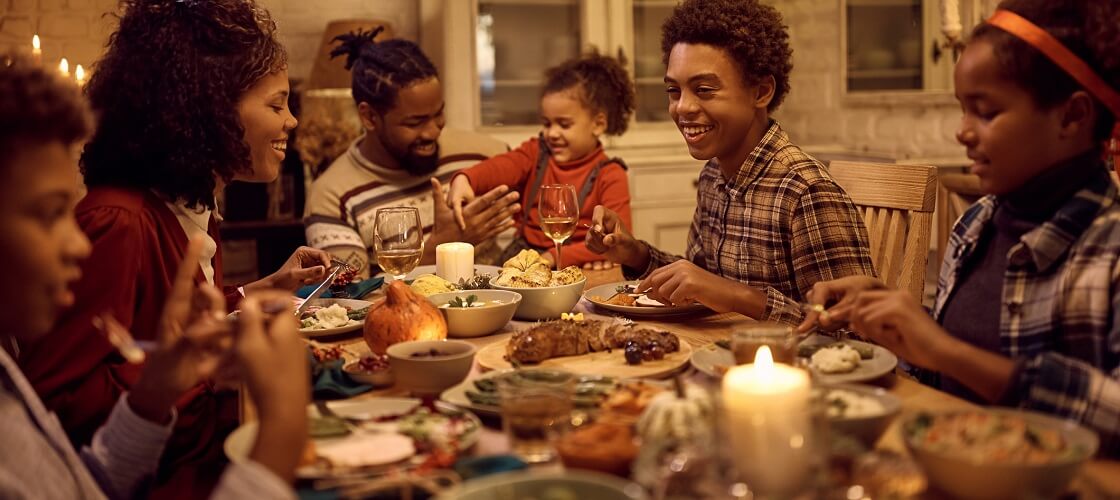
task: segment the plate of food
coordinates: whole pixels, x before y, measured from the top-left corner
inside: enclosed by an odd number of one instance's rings
[[[590,411],[605,410],[624,413],[630,412],[636,420],[652,396],[667,389],[661,383],[638,380],[622,380],[612,377],[596,375],[579,375],[576,380],[573,407],[578,410]],[[500,417],[499,396],[497,387],[498,379],[509,374],[514,370],[498,370],[485,373],[478,377],[467,380],[443,392],[439,399],[455,406],[468,409],[480,415]]]
[[[640,317],[645,316],[663,316],[699,313],[710,311],[706,306],[698,303],[682,305],[667,305],[635,291],[639,281],[629,281],[608,284],[599,286],[586,290],[583,295],[586,299],[597,307],[630,316]]]
[[[334,415],[324,416],[314,404],[308,407],[310,438],[296,476],[302,479],[318,479],[345,475],[360,472],[365,474],[415,468],[449,468],[456,459],[478,441],[481,422],[472,414],[445,403],[437,402],[433,409],[421,405],[421,400],[401,398],[377,398],[362,400],[324,403]],[[249,422],[238,427],[224,442],[224,451],[231,461],[236,463],[247,459],[255,442],[258,430],[258,422]]]
[[[301,333],[310,338],[334,335],[355,331],[362,328],[366,316],[372,303],[368,301],[352,299],[313,299],[307,309],[302,312],[299,319]]]
[[[890,373],[897,365],[897,357],[887,349],[873,344],[847,339],[838,341],[830,337],[814,335],[801,342],[798,349],[798,357],[807,364],[822,383],[831,384],[870,381]],[[720,377],[729,368],[735,365],[735,359],[726,341],[718,341],[694,351],[690,362],[697,370],[714,377]]]
[[[530,365],[561,369],[583,375],[600,375],[621,378],[663,377],[676,372],[686,365],[692,353],[692,349],[688,342],[667,331],[656,329],[617,319],[585,319],[578,312],[573,318],[541,322],[514,334],[505,341],[495,342],[479,350],[476,359],[484,369],[497,370]]]

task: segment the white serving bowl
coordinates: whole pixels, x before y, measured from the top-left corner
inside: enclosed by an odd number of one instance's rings
[[[386,350],[395,379],[400,386],[417,395],[436,395],[464,380],[470,371],[477,349],[473,344],[459,340],[427,340],[403,342],[391,345]],[[427,353],[433,350],[438,351],[442,355],[419,357],[413,355],[420,353]]]
[[[1044,464],[1002,463],[982,463],[952,453],[932,450],[920,443],[915,428],[921,413],[907,417],[902,426],[903,438],[916,460],[928,476],[930,484],[954,497],[966,499],[993,499],[1055,498],[1062,493],[1084,463],[1096,453],[1100,440],[1095,433],[1072,421],[1030,411],[1003,409],[984,409],[980,411],[1023,418],[1032,427],[1058,430],[1068,445],[1074,447],[1075,453]],[[942,413],[926,412],[926,415],[934,416],[955,413],[947,411]]]
[[[518,319],[531,321],[553,319],[559,318],[562,313],[570,312],[580,299],[586,284],[586,276],[579,281],[571,284],[546,287],[524,288],[507,287],[491,284],[491,288],[519,293],[522,297],[514,317]]]
[[[428,297],[429,301],[438,308],[445,317],[450,337],[466,338],[484,336],[500,330],[511,320],[522,299],[522,295],[518,292],[502,290],[467,290],[434,294]],[[443,307],[456,297],[464,300],[471,295],[476,296],[478,301],[485,305],[479,307]]]
[[[899,398],[880,387],[856,384],[837,384],[827,386],[822,389],[826,398],[831,390],[842,390],[876,400],[882,407],[882,411],[871,414],[856,416],[829,416],[828,421],[833,430],[839,433],[854,437],[871,449],[887,429],[900,411],[901,405]]]

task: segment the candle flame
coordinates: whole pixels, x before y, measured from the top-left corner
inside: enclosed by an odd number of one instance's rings
[[[37,52],[41,50],[41,44],[39,36],[36,33],[33,37],[32,42],[33,50]]]
[[[76,81],[80,83],[84,82],[85,78],[85,73],[84,69],[81,64],[77,64],[75,71],[75,77]]]
[[[774,364],[773,356],[770,347],[763,345],[757,349],[754,361],[755,367],[766,369],[772,368]]]
[[[62,58],[59,64],[59,70],[61,73],[65,75],[69,75],[69,64],[66,58]]]

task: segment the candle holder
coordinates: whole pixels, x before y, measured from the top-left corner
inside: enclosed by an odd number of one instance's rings
[[[749,496],[755,499],[782,499],[815,498],[825,486],[825,470],[829,454],[828,423],[823,400],[815,394],[809,374],[800,368],[773,362],[769,346],[761,346],[752,364],[733,367],[724,377],[717,405],[717,435],[724,437],[717,441],[729,486],[728,493],[733,497]]]
[[[734,412],[720,412],[717,423],[720,434],[727,438],[716,442],[722,446],[722,457],[729,493],[733,496],[753,495],[754,500],[771,499],[801,499],[818,498],[827,487],[827,467],[830,454],[828,422],[823,405],[814,398],[804,412],[768,416],[756,414],[746,415]]]

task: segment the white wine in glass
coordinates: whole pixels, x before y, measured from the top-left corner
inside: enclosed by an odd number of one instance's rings
[[[375,214],[374,235],[374,248],[379,266],[397,280],[401,280],[419,264],[423,250],[423,235],[418,209],[409,207],[380,208]]]
[[[579,218],[579,207],[575,187],[569,184],[547,184],[541,186],[538,201],[538,208],[541,228],[545,235],[554,241],[557,250],[556,269],[562,269],[561,249],[562,243],[574,234]]]

